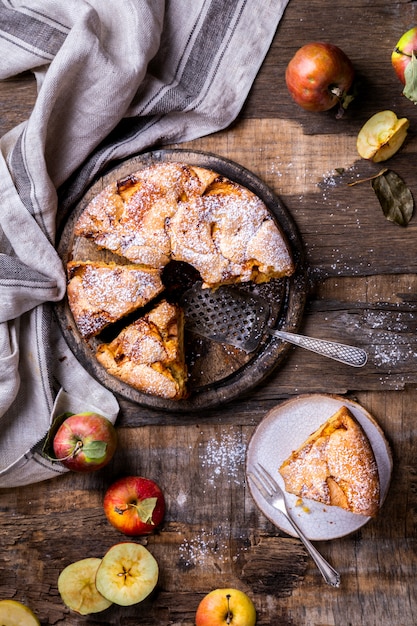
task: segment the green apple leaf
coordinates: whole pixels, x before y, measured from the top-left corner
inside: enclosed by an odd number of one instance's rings
[[[414,202],[411,192],[404,182],[396,173],[391,170],[386,170],[371,180],[372,186],[379,200],[383,213],[388,220],[404,227],[408,224],[412,217],[414,209]]]
[[[60,427],[67,418],[74,414],[70,412],[66,412],[55,417],[46,436],[45,441],[42,448],[42,455],[49,459],[53,461],[57,461],[53,451],[53,442],[55,435]]]
[[[405,96],[415,104],[417,103],[417,59],[415,54],[413,50],[410,61],[404,70],[405,86],[403,90],[403,95]]]
[[[140,519],[143,523],[149,524],[153,524],[152,515],[158,500],[157,497],[150,497],[152,498],[147,498],[139,502],[136,506],[137,511]]]
[[[103,441],[96,440],[82,446],[82,450],[85,455],[88,459],[99,459],[104,457],[107,447],[107,443]]]

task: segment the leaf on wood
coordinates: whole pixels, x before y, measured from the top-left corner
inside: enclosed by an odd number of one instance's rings
[[[386,170],[371,181],[372,186],[377,196],[384,214],[387,219],[403,227],[407,226],[412,217],[414,208],[414,202],[411,192],[404,182],[396,173],[391,170]]]
[[[417,103],[417,59],[413,50],[411,57],[411,59],[404,71],[405,86],[403,91],[403,95],[407,97],[411,101],[415,104]]]

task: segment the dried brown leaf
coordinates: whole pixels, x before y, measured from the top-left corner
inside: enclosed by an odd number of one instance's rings
[[[386,219],[404,227],[408,224],[412,217],[414,208],[414,201],[410,190],[405,183],[396,173],[391,170],[387,170],[370,181],[377,196]]]

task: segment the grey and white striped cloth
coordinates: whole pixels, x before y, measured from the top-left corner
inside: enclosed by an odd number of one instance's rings
[[[37,99],[29,119],[0,138],[0,488],[24,485],[49,478],[65,470],[48,462],[39,451],[54,415],[67,411],[98,410],[115,422],[119,405],[113,395],[92,378],[76,361],[54,324],[51,307],[65,295],[65,274],[55,248],[56,221],[63,206],[78,197],[107,164],[158,146],[190,140],[226,128],[237,116],[265,57],[288,0],[101,0],[0,0],[0,80],[30,70],[37,80]]]

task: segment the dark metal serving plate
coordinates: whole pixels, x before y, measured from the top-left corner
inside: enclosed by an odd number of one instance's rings
[[[192,411],[222,404],[238,397],[256,386],[284,361],[289,344],[265,334],[257,350],[249,354],[225,344],[220,344],[191,333],[186,333],[186,352],[189,371],[189,382],[190,396],[184,400],[174,401],[142,393],[109,374],[96,360],[95,352],[101,338],[93,338],[87,342],[81,336],[75,324],[66,298],[56,306],[57,317],[65,339],[79,361],[91,375],[116,394],[150,408],[176,412]],[[287,238],[296,267],[294,275],[289,278],[277,279],[262,285],[241,285],[238,289],[249,290],[267,299],[270,303],[273,326],[288,331],[298,331],[305,303],[306,287],[306,274],[302,244],[295,224],[290,215],[279,199],[260,179],[237,163],[212,154],[185,150],[159,150],[133,157],[123,162],[96,181],[79,202],[75,205],[63,227],[58,246],[58,251],[64,265],[73,258],[82,259],[115,258],[109,253],[99,251],[92,242],[74,235],[75,222],[91,200],[107,185],[155,162],[181,162],[211,169],[248,188],[262,199]]]

